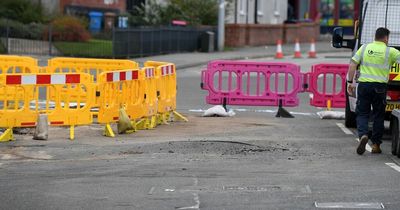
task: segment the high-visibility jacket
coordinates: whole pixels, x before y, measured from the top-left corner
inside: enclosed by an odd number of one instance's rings
[[[400,53],[397,49],[387,46],[384,42],[378,41],[374,41],[374,42],[367,44],[361,46],[356,53],[352,58],[352,61],[357,64],[360,64],[360,74],[358,80],[360,82],[368,82],[387,83],[389,79],[390,68],[395,62],[400,63]]]

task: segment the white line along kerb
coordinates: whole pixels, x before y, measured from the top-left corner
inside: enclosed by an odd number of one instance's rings
[[[384,163],[387,165],[397,171],[400,172],[400,166],[396,165],[398,164],[392,163]]]
[[[351,131],[342,124],[344,123],[336,123],[336,124],[345,134],[349,135],[353,135],[353,132]]]

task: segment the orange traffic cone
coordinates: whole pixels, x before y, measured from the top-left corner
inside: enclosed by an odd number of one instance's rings
[[[295,47],[294,51],[295,50],[294,54],[294,58],[302,58],[300,46],[299,41],[299,39],[296,39]]]
[[[284,58],[284,55],[282,51],[282,42],[279,38],[279,40],[277,40],[277,49],[275,58],[277,59],[281,59]]]
[[[309,54],[308,58],[315,58],[317,57],[316,53],[315,40],[313,39],[311,39],[311,42]]]

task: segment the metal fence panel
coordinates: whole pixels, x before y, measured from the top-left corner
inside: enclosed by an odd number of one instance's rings
[[[159,27],[155,28],[145,28],[123,29],[115,29],[113,41],[113,52],[115,57],[131,57],[146,56],[170,53],[185,52],[192,52],[200,49],[200,36],[207,31],[212,31],[216,34],[216,28],[212,27],[204,28],[193,28],[189,27],[185,28],[179,27]],[[213,43],[216,45],[216,35]]]

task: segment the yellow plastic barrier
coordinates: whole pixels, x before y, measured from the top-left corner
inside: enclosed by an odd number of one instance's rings
[[[0,74],[21,73],[36,73],[39,71],[38,64],[37,60],[30,57],[24,56],[1,55],[0,55]]]
[[[66,58],[58,57],[48,60],[48,65],[47,69],[48,73],[70,73],[74,72],[81,73],[87,73],[93,76],[94,82],[98,81],[98,76],[103,72],[119,70],[131,69],[135,69],[139,68],[139,63],[130,60],[114,59],[99,59],[77,58]]]
[[[158,100],[158,113],[157,120],[160,125],[162,123],[167,124],[167,120],[172,114],[176,118],[185,121],[189,121],[185,117],[176,111],[176,97],[177,93],[176,72],[176,68],[174,64],[165,62],[147,61],[144,66],[156,68],[157,88]]]
[[[36,73],[39,71],[38,64],[37,60],[30,57],[24,56],[1,55],[0,55],[0,74],[4,74],[23,73]],[[1,88],[0,90],[0,100],[4,100],[5,94],[6,94]],[[7,105],[11,105],[13,104],[9,104]],[[11,92],[6,93],[8,94]],[[21,92],[20,94],[17,95],[21,95]]]
[[[98,77],[101,73],[106,72],[118,70],[132,69],[136,69],[140,66],[138,63],[130,60],[116,59],[100,59],[78,58],[68,58],[59,57],[48,60],[48,65],[46,68],[46,72],[51,73],[73,73],[73,72],[90,74],[93,78],[93,82],[97,84]],[[76,89],[75,92],[77,98],[80,95],[85,94]],[[95,107],[99,106],[97,99],[95,102]]]
[[[106,125],[104,135],[111,137],[115,136],[110,126],[110,123],[119,121],[119,109],[124,108],[130,119],[134,123],[132,123],[135,127],[135,120],[145,116],[145,97],[144,99],[145,91],[144,87],[145,83],[144,75],[142,71],[138,69],[132,69],[128,70],[122,70],[110,72],[104,72],[99,75],[98,90],[99,111],[97,117],[98,117],[97,122]]]
[[[144,67],[140,69],[138,63],[128,60],[88,59],[78,58],[55,58],[48,60],[48,67],[39,67],[35,59],[21,56],[0,56],[0,105],[0,127],[8,128],[0,137],[0,141],[8,141],[13,139],[12,129],[16,127],[36,127],[38,114],[47,114],[50,126],[70,126],[70,139],[74,139],[74,126],[85,125],[93,123],[93,115],[97,115],[97,122],[106,125],[105,136],[115,136],[109,124],[119,121],[120,115],[126,120],[130,120],[134,129],[153,129],[159,124],[165,123],[173,117],[187,121],[185,117],[176,112],[176,72],[175,65],[171,63],[151,61],[146,62]],[[92,112],[95,107],[98,111]]]
[[[143,100],[144,114],[143,119],[139,120],[136,124],[137,129],[152,129],[156,127],[157,123],[157,111],[158,107],[157,86],[157,82],[158,82],[156,74],[156,69],[153,67],[145,67],[139,72],[143,75],[144,81],[140,87],[140,88],[144,89],[144,102]]]
[[[93,105],[95,97],[94,87],[89,74],[81,74],[77,73],[69,74],[52,74],[39,73],[35,74],[16,74],[0,75],[0,90],[6,94],[0,102],[0,127],[8,128],[6,132],[0,137],[0,141],[7,141],[12,140],[12,128],[17,127],[32,127],[36,126],[36,121],[39,114],[47,114],[51,126],[70,126],[70,140],[74,139],[74,126],[91,124],[93,122],[90,110]],[[86,93],[77,97],[73,97],[77,88]],[[6,106],[11,103],[13,106]]]

